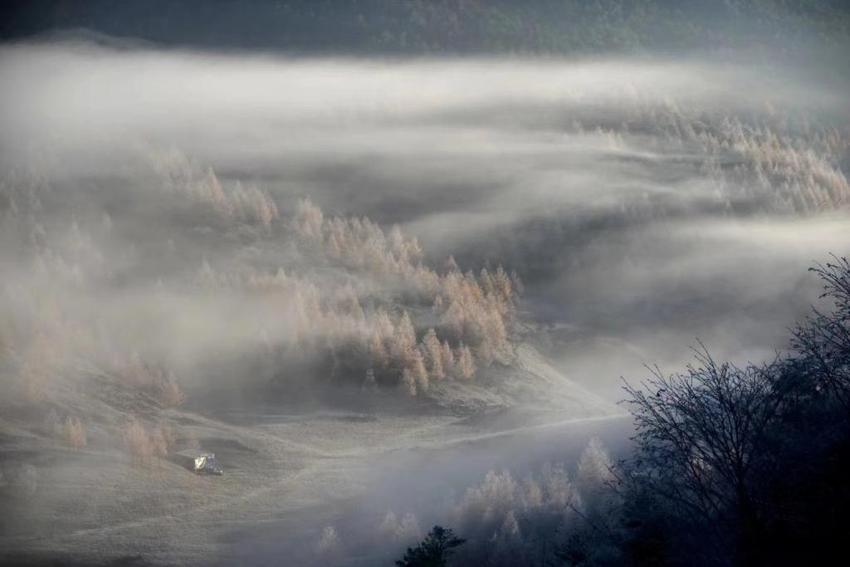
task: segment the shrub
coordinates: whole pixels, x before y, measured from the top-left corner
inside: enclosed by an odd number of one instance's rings
[[[154,458],[161,458],[165,457],[174,441],[174,437],[168,428],[161,427],[153,428],[149,430],[136,419],[128,422],[124,435],[126,447],[133,460],[133,464],[150,464]]]
[[[158,402],[164,407],[176,407],[182,404],[185,400],[185,395],[184,393],[177,383],[171,380],[164,380],[159,384],[158,391]]]
[[[332,526],[325,526],[316,545],[316,550],[318,554],[325,555],[333,554],[339,551],[340,543],[336,529]]]
[[[75,449],[79,449],[84,448],[87,444],[86,430],[84,425],[78,418],[69,416],[66,419],[63,426],[63,439],[69,446]]]

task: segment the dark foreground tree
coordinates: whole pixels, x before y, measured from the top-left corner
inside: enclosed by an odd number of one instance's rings
[[[819,275],[823,283],[823,297],[831,300],[835,309],[831,312],[823,312],[814,308],[813,314],[793,331],[792,346],[795,352],[795,369],[796,387],[804,391],[807,398],[818,397],[820,403],[831,404],[843,409],[846,417],[850,417],[850,261],[845,257],[834,257],[832,262],[814,267],[810,270]]]
[[[446,529],[438,525],[433,527],[424,540],[415,548],[408,548],[402,560],[395,561],[398,567],[446,567],[448,558],[455,548],[465,543],[465,539],[457,538],[450,529]]]
[[[843,479],[850,464],[850,261],[837,257],[830,263],[813,269],[824,282],[824,298],[833,302],[833,310],[816,311],[793,331],[790,352],[768,365],[739,367],[714,361],[703,346],[697,354],[697,364],[678,374],[664,375],[657,371],[639,387],[625,386],[636,425],[635,450],[623,477],[626,495],[623,517],[626,536],[620,544],[637,565],[641,555],[656,564],[723,565],[776,565],[818,563],[841,550],[848,523],[844,514],[850,503],[850,489]]]
[[[643,486],[665,501],[670,510],[683,519],[696,520],[701,528],[712,526],[712,533],[702,536],[715,536],[716,544],[734,543],[742,554],[752,547],[763,520],[759,506],[759,471],[764,458],[765,440],[769,429],[776,421],[781,398],[774,393],[771,366],[738,368],[732,364],[715,362],[705,350],[697,354],[698,366],[688,366],[686,373],[664,376],[657,370],[641,391],[626,385],[636,426],[636,473]],[[720,536],[728,534],[730,524],[740,532],[734,535],[735,542],[723,542]]]

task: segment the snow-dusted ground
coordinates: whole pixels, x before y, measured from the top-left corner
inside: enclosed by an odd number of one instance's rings
[[[360,556],[372,561],[398,551],[399,542],[374,540],[374,532],[389,508],[422,515],[422,522],[443,521],[435,505],[477,481],[493,467],[522,466],[542,460],[564,460],[586,444],[589,433],[621,415],[621,409],[588,391],[553,368],[532,346],[521,344],[512,367],[490,367],[473,382],[436,384],[429,400],[404,400],[391,391],[376,394],[379,403],[366,413],[338,409],[306,409],[298,402],[275,402],[195,401],[195,410],[162,410],[108,381],[94,377],[63,394],[64,410],[87,416],[90,427],[87,449],[71,451],[37,425],[37,416],[10,412],[0,415],[0,464],[5,478],[0,494],[5,513],[0,528],[0,560],[77,559],[84,563],[107,563],[118,559],[153,564],[197,564],[250,562],[281,564],[280,554],[299,560],[282,564],[339,563]],[[144,465],[133,463],[120,440],[130,409],[149,423],[175,432],[175,448],[190,441],[217,455],[226,472],[222,477],[196,476],[168,459],[155,459]],[[322,530],[330,526],[336,531],[340,549],[356,550],[357,554],[330,557],[315,550]]]
[[[229,535],[233,545],[222,551],[221,564],[280,565],[334,565],[356,566],[391,565],[401,554],[405,546],[414,542],[387,536],[381,525],[389,511],[399,519],[411,515],[415,518],[416,532],[423,534],[434,524],[451,525],[451,512],[456,500],[467,488],[479,484],[488,471],[509,470],[518,477],[539,468],[543,462],[564,462],[571,467],[591,437],[599,437],[616,452],[627,443],[630,421],[621,416],[570,418],[550,414],[548,421],[520,427],[503,427],[494,423],[457,434],[448,431],[441,442],[375,453],[345,471],[347,481],[355,483],[362,488],[353,497],[303,510],[301,514],[283,514],[277,519],[249,530],[236,528]],[[337,538],[337,548],[329,551],[321,549],[321,533],[331,527]],[[514,416],[503,415],[504,420],[510,422]],[[465,427],[456,423],[448,427]]]
[[[32,438],[16,437],[14,429],[4,427],[3,463],[10,470],[18,460],[36,464],[37,486],[33,493],[5,494],[6,520],[0,539],[0,557],[17,560],[59,557],[97,563],[125,558],[152,564],[205,564],[246,560],[277,565],[330,561],[314,550],[324,526],[334,526],[341,542],[359,553],[346,559],[393,552],[392,545],[385,549],[368,538],[388,508],[421,514],[423,523],[439,512],[432,505],[477,480],[491,468],[526,463],[545,458],[566,458],[605,422],[617,419],[609,415],[578,418],[552,411],[538,413],[508,411],[478,419],[443,416],[370,416],[324,413],[296,416],[265,416],[260,424],[236,425],[174,410],[167,419],[180,423],[207,448],[216,452],[227,473],[222,477],[195,476],[172,462],[160,461],[146,467],[134,466],[120,449],[69,451]]]

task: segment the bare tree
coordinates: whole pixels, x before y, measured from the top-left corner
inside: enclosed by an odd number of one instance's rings
[[[811,268],[822,280],[824,288],[822,297],[831,299],[834,304],[834,310],[828,314],[815,309],[813,315],[795,329],[792,339],[792,346],[799,355],[799,359],[795,369],[798,375],[804,376],[814,393],[827,395],[839,403],[850,417],[850,261],[845,257],[834,257],[832,262]]]
[[[721,529],[737,525],[740,544],[745,548],[758,531],[762,520],[759,508],[758,469],[765,450],[764,441],[772,424],[777,418],[781,396],[775,395],[770,366],[740,368],[728,363],[717,364],[703,347],[697,354],[698,366],[689,366],[685,373],[666,376],[654,368],[652,378],[642,384],[642,390],[627,384],[624,389],[630,396],[628,403],[635,420],[637,449],[632,473],[642,486],[668,504],[676,517],[701,521],[702,525]]]

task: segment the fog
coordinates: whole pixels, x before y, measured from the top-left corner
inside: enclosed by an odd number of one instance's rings
[[[513,467],[523,473],[554,457],[548,449],[515,458],[515,444],[489,445],[467,464],[422,467],[415,452],[430,429],[417,429],[407,446],[385,431],[353,434],[344,447],[321,416],[314,434],[287,430],[292,415],[314,410],[426,415],[433,400],[440,416],[474,407],[522,410],[508,428],[535,425],[534,409],[590,418],[621,399],[621,378],[641,380],[649,364],[673,371],[692,358],[689,348],[699,342],[718,357],[744,363],[770,360],[787,345],[789,328],[819,302],[820,285],[806,268],[850,248],[850,117],[845,80],[817,67],[806,69],[705,58],[453,58],[319,58],[187,51],[126,43],[63,41],[0,46],[0,270],[2,274],[2,392],[10,398],[47,403],[32,414],[40,424],[47,409],[89,420],[89,445],[117,450],[124,441],[112,430],[152,414],[96,396],[113,414],[86,404],[89,376],[129,375],[167,406],[180,405],[209,418],[262,401],[276,444],[298,453],[297,461],[359,457],[375,446],[415,451],[387,456],[373,469],[358,461],[341,493],[373,515],[426,503],[409,500],[410,486],[421,484],[456,495],[492,468]],[[487,277],[470,276],[487,296],[463,315],[485,327],[474,341],[441,302],[458,294],[447,260],[451,255],[464,270],[517,273],[502,296]],[[555,398],[536,381],[527,394],[514,392],[512,371],[549,376],[515,352],[525,344],[567,379]],[[305,526],[351,526],[311,485],[303,496]],[[424,336],[433,327],[453,364],[473,355],[478,378],[436,367]],[[238,420],[212,434],[190,425],[213,442],[227,431],[251,447],[247,425]],[[571,460],[594,432],[564,433]],[[330,249],[334,229],[357,241],[341,254]],[[369,342],[375,335],[390,361],[381,371]],[[419,512],[432,524],[451,505]],[[412,346],[389,335],[410,325]],[[258,560],[243,541],[231,553]],[[199,541],[227,547],[203,529]],[[474,423],[471,436],[486,435],[489,425]],[[417,364],[431,374],[409,379]]]
[[[75,43],[5,47],[0,65],[3,80],[2,145],[6,170],[36,167],[59,185],[107,183],[133,174],[150,152],[175,149],[227,179],[256,183],[284,205],[305,194],[332,214],[366,215],[382,224],[399,223],[422,241],[429,256],[439,260],[453,253],[472,267],[500,263],[521,273],[527,288],[526,309],[554,323],[578,326],[577,339],[627,340],[646,363],[663,358],[699,338],[731,355],[761,357],[782,345],[783,331],[815,298],[804,268],[846,243],[846,215],[832,211],[846,202],[846,101],[835,77],[821,82],[793,70],[694,60],[490,60],[300,59],[155,50],[123,45],[107,47]],[[793,201],[793,192],[806,193],[806,182],[827,191],[808,206]],[[764,189],[758,175],[781,181],[781,189]],[[834,147],[815,146],[832,132],[838,140]],[[733,137],[734,120],[751,140]],[[613,383],[629,368],[612,368]]]

